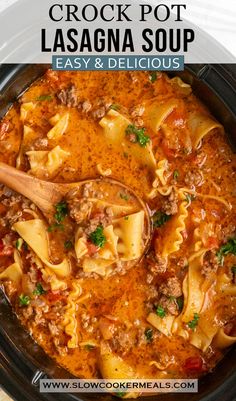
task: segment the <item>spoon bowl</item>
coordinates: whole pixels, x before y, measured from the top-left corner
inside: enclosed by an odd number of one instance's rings
[[[73,183],[67,183],[63,184],[46,181],[39,179],[19,170],[4,163],[0,163],[0,182],[20,194],[31,200],[40,210],[50,224],[55,220],[55,205],[63,199],[75,196],[83,197],[82,190],[86,183],[92,185],[97,189],[103,186],[103,192],[102,196],[107,197],[107,192],[112,189],[113,195],[121,194],[123,193],[132,201],[134,209],[139,210],[143,210],[145,215],[144,228],[143,232],[144,238],[143,255],[146,251],[150,242],[151,230],[150,216],[145,202],[128,186],[113,179],[107,178],[102,178],[88,179]],[[125,211],[126,207],[124,201],[118,206],[122,209],[122,204]],[[105,201],[109,201],[108,197]]]

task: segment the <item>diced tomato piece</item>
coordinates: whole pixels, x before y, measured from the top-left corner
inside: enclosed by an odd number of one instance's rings
[[[4,245],[2,240],[0,238],[0,252],[4,249]]]
[[[13,247],[11,246],[5,246],[4,244],[0,244],[0,256],[10,256],[13,252]]]
[[[87,241],[87,247],[89,256],[91,256],[98,252],[99,248],[100,247],[98,247],[91,242],[89,241]]]
[[[188,234],[186,229],[182,231],[181,230],[181,234],[184,240],[186,240],[188,238]]]
[[[236,337],[236,320],[233,321],[228,323],[224,326],[224,331],[226,335],[234,337],[235,335]]]
[[[162,146],[162,148],[166,156],[171,159],[172,158],[176,158],[178,156],[176,151],[175,150],[170,148],[168,145],[167,141],[163,141]]]
[[[181,108],[176,108],[170,113],[171,114],[167,117],[166,122],[175,126],[176,127],[182,127],[185,125],[185,121],[186,122],[184,109],[181,110]]]
[[[206,248],[211,249],[218,248],[219,246],[219,242],[217,238],[215,237],[208,237],[204,245]]]
[[[48,291],[46,295],[47,298],[49,302],[55,302],[63,299],[64,297],[64,295],[62,295],[59,293],[53,293],[52,291]]]
[[[183,367],[185,371],[189,372],[187,373],[192,373],[196,372],[201,373],[199,372],[204,372],[206,369],[204,365],[203,360],[200,356],[194,356],[196,357],[191,357],[187,358],[185,362]]]
[[[4,121],[6,122],[2,122],[0,126],[0,140],[3,139],[4,139],[4,137],[9,128],[9,121]]]

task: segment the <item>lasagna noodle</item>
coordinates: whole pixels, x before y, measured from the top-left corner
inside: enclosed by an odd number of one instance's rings
[[[15,283],[15,284],[18,288],[21,282],[22,274],[22,270],[19,264],[18,263],[14,263],[9,266],[1,273],[0,274],[0,281],[1,279],[5,280],[9,280]]]
[[[154,172],[156,165],[156,161],[152,151],[152,147],[151,143],[146,144],[146,146],[142,147],[137,143],[130,143],[126,137],[126,129],[132,122],[116,111],[110,110],[107,114],[99,123],[103,130],[105,136],[108,142],[112,144],[120,147],[122,146],[122,150],[133,155],[136,160],[143,165],[145,165],[149,168]]]
[[[178,251],[180,247],[183,242],[183,238],[182,233],[185,228],[185,221],[188,216],[187,205],[183,195],[181,191],[179,191],[180,202],[179,207],[178,213],[171,218],[165,225],[164,230],[164,234],[162,240],[163,244],[162,257],[166,257],[171,254]]]
[[[157,132],[161,127],[161,126],[168,116],[172,113],[174,109],[178,107],[178,100],[176,99],[172,99],[162,102],[158,100],[153,100],[151,104],[146,106],[146,110],[145,114],[146,114],[147,125],[155,132]]]
[[[47,134],[47,137],[54,140],[59,139],[66,131],[68,126],[69,118],[69,113],[65,113],[62,117],[57,118],[57,114],[55,119],[55,116],[50,120],[54,126]],[[55,126],[54,124],[55,122]]]
[[[51,269],[57,276],[62,278],[67,277],[70,273],[70,265],[69,261],[65,258],[59,265],[54,265],[49,261],[50,257],[49,252],[49,241],[45,225],[43,221],[39,219],[33,219],[35,220],[21,221],[15,223],[12,227],[24,240],[42,261],[45,265]]]
[[[59,169],[68,157],[69,157],[70,153],[64,150],[58,145],[50,151],[30,151],[26,152],[27,157],[28,156],[31,169],[30,170],[31,173],[37,176],[43,174],[41,173],[47,172],[51,176],[55,174]]]
[[[77,310],[76,309],[76,304],[78,301],[78,299],[82,293],[82,289],[80,283],[80,282],[76,280],[72,282],[72,289],[69,294],[67,304],[66,310],[63,322],[63,324],[65,328],[65,332],[70,338],[67,344],[68,348],[73,348],[71,349],[78,347],[77,323],[76,314]]]
[[[117,252],[118,250],[119,258],[123,261],[127,261],[137,259],[142,255],[143,245],[143,241],[142,237],[144,226],[144,211],[140,211],[138,212],[113,221],[114,227],[114,233],[117,235],[118,239]]]
[[[217,122],[207,115],[204,114],[199,112],[195,112],[191,113],[188,119],[188,125],[190,132],[192,144],[193,148],[197,148],[204,137],[214,129],[218,129],[223,130],[223,129],[222,125]]]

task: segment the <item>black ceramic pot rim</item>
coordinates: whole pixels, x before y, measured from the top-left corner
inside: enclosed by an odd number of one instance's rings
[[[0,385],[17,401],[66,401],[79,400],[87,401],[92,400],[107,401],[116,400],[110,395],[80,394],[40,394],[38,390],[38,381],[45,374],[49,377],[63,377],[68,378],[68,373],[56,365],[32,339],[26,331],[21,327],[5,297],[0,289]],[[178,74],[185,80],[191,84],[196,95],[204,101],[213,113],[228,129],[230,142],[236,144],[236,65],[188,65],[185,72]],[[139,401],[153,401],[157,399],[161,401],[205,401],[235,401],[236,387],[236,347],[230,349],[226,355],[217,366],[214,371],[199,380],[199,394],[192,394],[162,394],[152,397],[141,397]],[[15,99],[35,80],[42,75],[48,66],[42,65],[2,65],[0,69],[0,117],[4,114]]]

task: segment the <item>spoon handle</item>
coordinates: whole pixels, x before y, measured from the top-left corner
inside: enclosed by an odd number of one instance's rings
[[[56,184],[38,179],[30,175],[16,169],[4,163],[0,163],[0,182],[8,187],[24,196],[32,201],[35,205],[39,207],[43,213],[47,216],[53,213],[54,209],[53,205],[61,200],[62,196]]]

